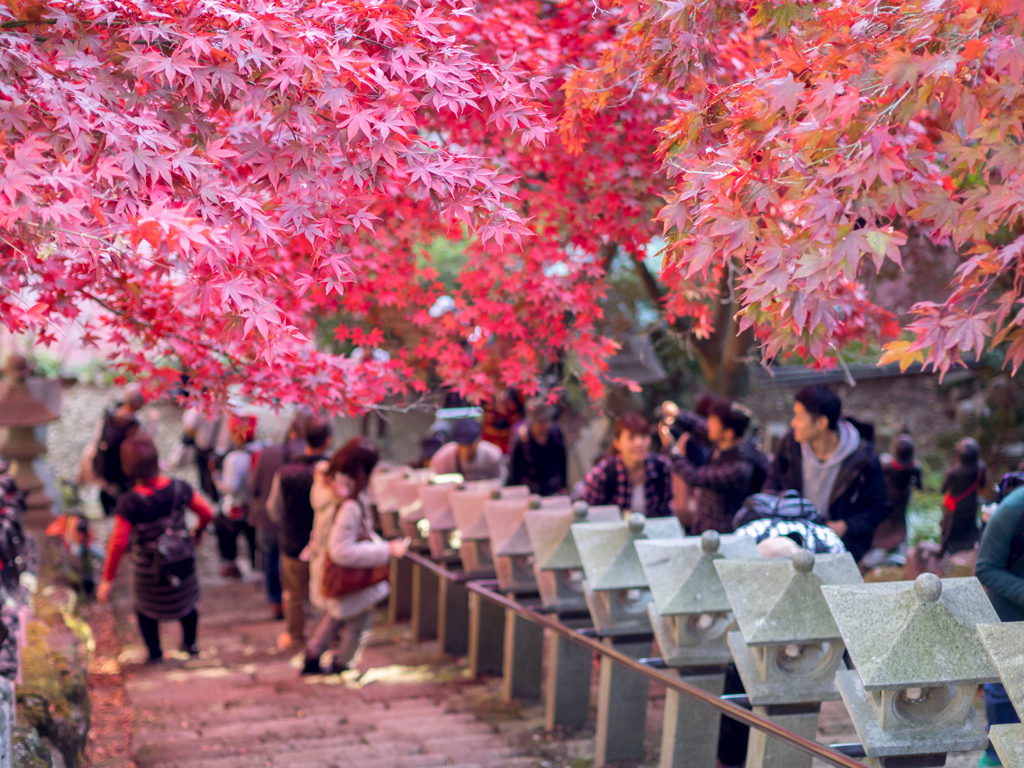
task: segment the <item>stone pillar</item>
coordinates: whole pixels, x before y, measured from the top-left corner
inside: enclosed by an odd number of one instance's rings
[[[513,610],[507,608],[505,620],[505,638],[504,643],[502,696],[504,700],[523,699],[531,700],[540,698],[541,692],[544,632],[543,627],[517,615]]]
[[[502,674],[504,658],[503,648],[505,631],[505,610],[476,592],[469,592],[470,604],[469,668],[471,678],[475,679],[483,675]]]
[[[412,641],[416,643],[437,638],[438,628],[439,583],[441,579],[432,571],[414,562],[412,577]]]
[[[411,618],[412,600],[412,575],[413,565],[411,561],[405,558],[392,558],[390,565],[390,589],[388,611],[388,619],[390,623],[394,623]]]
[[[469,624],[469,594],[465,584],[449,579],[441,579],[440,583],[437,632],[439,656],[459,657],[466,655],[468,648]]]
[[[663,732],[659,768],[715,768],[721,719],[720,711],[687,697],[669,688],[666,692]],[[684,681],[715,696],[721,696],[724,690],[725,673],[691,675],[681,672],[680,676]]]
[[[750,728],[746,768],[811,768],[813,760],[812,755],[795,748],[756,729]],[[782,727],[808,739],[813,741],[816,735],[820,704],[756,706],[752,709],[755,714],[768,718]]]
[[[649,681],[647,677],[627,668],[606,656],[602,656],[600,663],[594,768],[600,768],[613,760],[643,760],[644,748]],[[603,640],[604,644],[636,660],[651,655],[652,644],[650,640],[608,637]]]
[[[548,629],[546,656],[547,660],[545,675],[545,729],[551,731],[558,725],[577,725],[586,723],[589,719],[590,686],[593,652],[588,648]]]

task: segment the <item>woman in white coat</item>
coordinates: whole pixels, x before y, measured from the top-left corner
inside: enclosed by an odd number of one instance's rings
[[[366,438],[355,438],[336,451],[329,462],[321,462],[317,467],[310,500],[316,514],[310,543],[305,553],[310,563],[310,600],[324,614],[307,646],[303,675],[321,674],[320,658],[333,642],[340,639],[338,649],[333,658],[330,672],[338,673],[356,665],[369,637],[373,619],[373,608],[389,594],[389,586],[386,580],[340,597],[324,596],[323,576],[328,560],[346,568],[369,569],[387,565],[391,556],[402,557],[407,545],[401,541],[385,542],[373,531],[370,511],[362,497],[368,485],[370,475],[378,460],[378,452]]]

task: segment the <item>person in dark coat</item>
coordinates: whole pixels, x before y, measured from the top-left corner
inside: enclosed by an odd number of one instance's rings
[[[260,453],[255,470],[249,474],[249,509],[248,524],[256,529],[267,599],[271,606],[274,620],[283,620],[282,601],[282,590],[280,578],[280,560],[277,525],[271,520],[267,512],[267,504],[274,477],[281,466],[302,456],[306,446],[305,435],[307,422],[312,414],[302,409],[294,418],[283,443],[266,444]]]
[[[978,492],[986,483],[987,464],[980,459],[980,450],[977,442],[972,438],[964,438],[957,443],[957,461],[947,472],[941,489],[944,494],[941,528],[942,538],[942,554],[949,554],[972,549],[979,540],[979,530],[977,519],[979,505]]]
[[[196,607],[200,594],[198,581],[193,567],[191,574],[171,580],[160,576],[153,563],[157,542],[167,529],[185,531],[184,507],[189,507],[200,519],[194,535],[197,542],[212,519],[212,511],[206,501],[185,482],[160,475],[157,450],[149,436],[137,435],[123,442],[119,453],[127,476],[135,481],[135,486],[120,496],[114,511],[114,525],[108,544],[102,579],[97,591],[97,598],[102,603],[107,603],[120,560],[126,551],[130,551],[132,591],[139,629],[148,650],[150,663],[162,662],[159,621],[177,620],[181,622],[183,633],[182,650],[192,655],[198,655],[197,638],[198,616]]]
[[[913,440],[909,434],[901,434],[894,439],[891,453],[882,455],[880,460],[887,489],[893,510],[889,517],[882,522],[876,530],[872,542],[872,549],[891,551],[896,549],[906,541],[906,512],[912,497],[914,487],[922,491],[922,466],[915,458]]]
[[[310,498],[317,461],[326,460],[333,433],[331,423],[327,418],[311,417],[306,424],[306,445],[303,455],[283,465],[275,475],[267,503],[267,511],[270,518],[278,527],[282,589],[282,606],[286,624],[286,632],[279,636],[278,645],[283,649],[305,645],[305,606],[309,592],[309,563],[300,559],[301,553],[309,543],[314,521],[314,512]]]
[[[567,491],[567,455],[562,433],[555,421],[555,408],[545,403],[542,398],[533,398],[527,404],[527,419],[516,426],[513,432],[511,455],[511,466],[507,484],[511,486],[526,485],[532,494],[548,496]]]
[[[95,450],[93,457],[93,470],[100,488],[100,501],[105,514],[113,515],[119,496],[132,487],[133,483],[124,470],[120,457],[120,446],[141,428],[136,414],[145,406],[145,398],[138,389],[130,389],[126,394],[125,399],[114,410],[105,412],[96,441]]]
[[[870,548],[875,530],[892,512],[880,462],[873,449],[873,429],[869,426],[841,416],[842,406],[840,398],[823,384],[803,387],[796,395],[791,430],[783,437],[765,483],[764,491],[778,493],[793,489],[815,504],[830,526],[840,537],[850,553],[859,561]]]
[[[1024,622],[1024,556],[1020,556],[1022,549],[1020,540],[1024,510],[1024,488],[1017,488],[1002,500],[986,525],[981,537],[975,568],[975,575],[985,588],[994,609],[1002,622]],[[990,683],[983,686],[987,726],[1014,723],[1021,721],[1002,683]],[[978,765],[996,766],[1001,764],[991,744]]]
[[[697,490],[697,504],[689,532],[695,536],[709,530],[727,534],[733,532],[733,519],[747,497],[759,490],[767,473],[768,460],[758,449],[743,438],[751,420],[751,414],[745,406],[737,402],[722,398],[712,402],[707,418],[681,409],[676,417],[676,422],[685,428],[674,449],[672,459],[673,471],[691,487]],[[687,457],[687,448],[692,436],[711,445],[712,451],[704,465],[696,465]]]

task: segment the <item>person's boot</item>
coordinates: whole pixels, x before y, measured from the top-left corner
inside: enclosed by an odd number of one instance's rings
[[[193,644],[189,646],[182,644],[180,651],[187,653],[191,657],[197,657],[201,654],[197,644]]]
[[[299,676],[318,675],[322,674],[319,659],[312,659],[308,658],[305,658],[304,665]]]

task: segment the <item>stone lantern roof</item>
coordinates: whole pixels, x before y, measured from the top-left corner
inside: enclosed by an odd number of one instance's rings
[[[760,557],[755,539],[744,535],[720,536],[716,531],[707,531],[699,537],[693,536],[681,539],[643,540],[635,542],[635,548],[653,596],[658,613],[663,616],[726,612],[732,609],[713,562],[722,559],[755,559]]]
[[[676,517],[650,518],[633,513],[627,521],[608,523],[598,522],[576,523],[572,525],[571,531],[578,550],[589,589],[595,591],[631,589],[647,587],[648,583],[634,545],[635,541],[647,539],[683,539],[683,533],[681,525]]]
[[[49,423],[60,418],[50,410],[31,394],[25,381],[28,373],[28,364],[26,358],[17,354],[11,354],[7,360],[6,371],[6,379],[0,390],[0,426],[20,428],[31,427]]]
[[[576,501],[570,509],[551,509],[527,510],[524,514],[524,520],[533,549],[535,562],[540,570],[550,571],[582,568],[582,563],[571,530],[572,523],[585,522],[609,522],[620,521],[622,517],[620,508],[616,506],[589,506],[584,502]]]
[[[406,478],[412,469],[406,466],[400,466],[376,471],[371,475],[370,486],[378,511],[384,513],[390,513],[397,512],[400,506],[395,495],[394,487],[395,483]]]
[[[450,494],[458,488],[458,482],[443,482],[441,483],[433,483],[419,487],[418,492],[419,499],[422,504],[422,513],[429,523],[431,530],[449,530],[456,527],[450,504]]]
[[[845,643],[865,689],[876,690],[977,684],[996,681],[997,674],[978,636],[977,625],[998,622],[998,618],[977,578],[940,579],[933,574],[922,574],[912,583],[907,581],[846,586],[824,586],[822,592],[842,633]]]
[[[861,584],[862,576],[850,553],[817,555],[801,550],[791,558],[769,558],[758,560],[715,560],[714,565],[725,589],[745,642],[749,645],[782,645],[821,642],[840,637],[840,632],[822,595],[822,586],[826,584]]]
[[[1018,715],[1024,713],[1024,622],[1008,622],[1004,623],[978,625],[977,630],[982,644],[998,672],[1002,683]]]
[[[513,557],[533,554],[533,547],[526,528],[525,517],[526,510],[549,509],[571,511],[571,502],[567,495],[547,498],[531,497],[507,502],[503,500],[485,502],[484,513],[490,535],[492,551],[496,556]]]
[[[462,540],[485,540],[489,538],[489,532],[484,514],[485,504],[492,500],[513,501],[521,499],[520,503],[526,503],[529,492],[525,486],[512,486],[501,489],[499,481],[479,481],[466,484],[464,489],[456,490],[451,493],[449,500],[456,527],[461,531]]]

